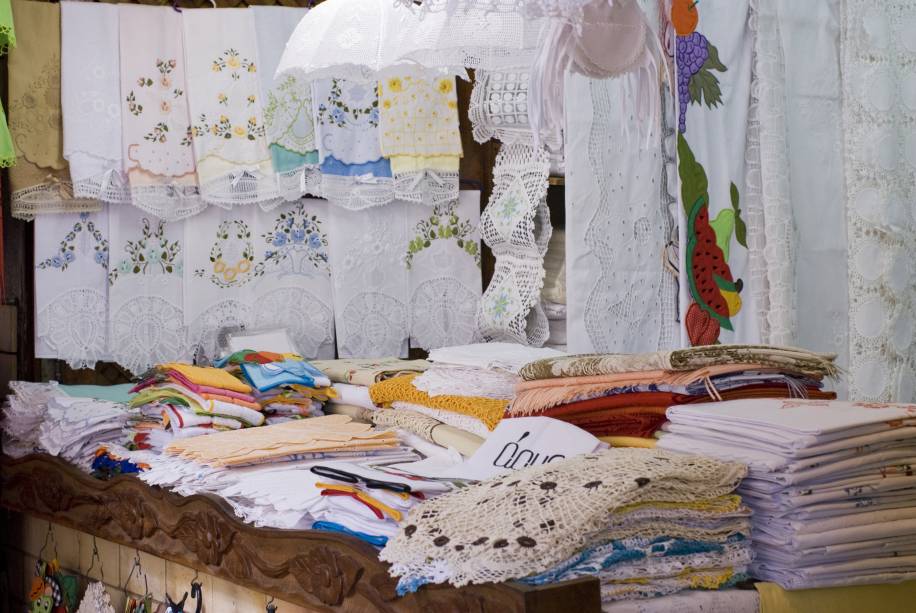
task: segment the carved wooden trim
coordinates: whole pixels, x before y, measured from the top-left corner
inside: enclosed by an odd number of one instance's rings
[[[600,597],[597,579],[586,579],[535,588],[513,583],[468,586],[461,589],[435,585],[400,599],[395,595],[395,580],[388,575],[388,564],[378,561],[376,549],[352,537],[317,531],[258,528],[238,522],[226,501],[197,495],[185,497],[146,484],[134,477],[122,476],[109,481],[96,480],[55,457],[36,454],[16,461],[5,457],[0,462],[2,482],[1,506],[101,537],[207,573],[316,611],[331,611],[524,613],[553,611],[600,612]]]

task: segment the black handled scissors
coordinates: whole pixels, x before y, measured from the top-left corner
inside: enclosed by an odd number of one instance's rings
[[[368,489],[381,489],[397,493],[410,494],[412,490],[410,486],[405,484],[378,480],[366,477],[339,469],[326,466],[312,466],[309,471],[319,476],[337,480],[352,484],[356,484],[362,482]]]

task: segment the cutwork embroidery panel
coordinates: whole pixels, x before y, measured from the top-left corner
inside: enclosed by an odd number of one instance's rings
[[[112,358],[137,376],[153,365],[165,362],[190,359],[186,338],[183,311],[183,262],[184,222],[167,222],[133,207],[109,206],[109,221],[112,250],[108,276],[109,290],[108,319]]]
[[[108,358],[107,329],[107,272],[109,252],[107,212],[100,213],[60,214],[36,217],[35,238],[35,280],[36,324],[35,357],[65,360],[72,368],[92,368],[97,361]]]

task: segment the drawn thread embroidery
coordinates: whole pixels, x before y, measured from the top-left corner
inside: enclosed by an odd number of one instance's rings
[[[170,242],[165,235],[165,222],[160,219],[154,232],[148,218],[143,218],[142,224],[141,238],[136,241],[128,241],[125,245],[125,251],[128,257],[120,261],[109,273],[109,284],[113,285],[121,275],[134,274],[181,273],[181,265],[178,259],[181,253],[181,246],[178,240]]]
[[[96,228],[95,222],[89,219],[89,213],[81,213],[80,221],[76,222],[60,243],[57,253],[39,263],[36,267],[43,270],[52,269],[67,270],[68,266],[76,260],[76,241],[79,236],[90,236],[94,242],[93,249],[93,259],[95,263],[107,269],[109,245],[102,232]]]

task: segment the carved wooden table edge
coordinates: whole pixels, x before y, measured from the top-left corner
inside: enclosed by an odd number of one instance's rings
[[[2,485],[0,505],[14,511],[25,513],[142,551],[316,611],[408,611],[548,613],[553,611],[600,612],[600,591],[597,579],[591,578],[535,587],[515,583],[475,585],[458,588],[446,586],[426,586],[416,593],[400,598],[395,593],[396,580],[388,574],[388,564],[378,560],[376,549],[353,537],[319,531],[258,528],[241,522],[223,499],[198,495],[186,497],[144,483],[135,477],[121,476],[109,481],[96,480],[56,457],[38,454],[18,459],[0,458]]]

